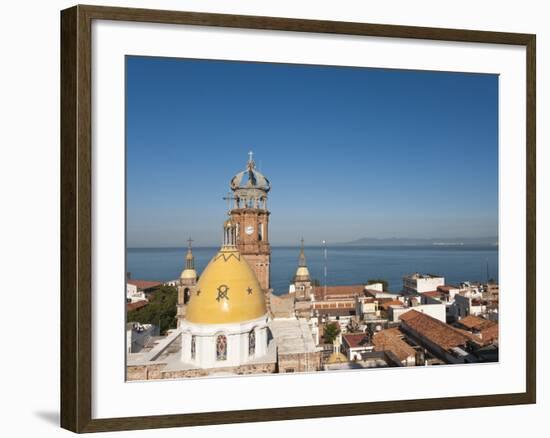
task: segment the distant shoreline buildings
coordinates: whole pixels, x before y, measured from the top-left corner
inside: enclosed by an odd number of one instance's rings
[[[202,376],[308,372],[342,369],[355,369],[498,361],[498,284],[474,283],[446,284],[443,276],[415,273],[403,276],[403,290],[399,293],[386,292],[382,283],[350,285],[316,285],[310,275],[302,239],[295,274],[285,295],[274,295],[270,285],[271,253],[267,199],[271,186],[269,180],[257,170],[251,152],[246,168],[232,178],[228,197],[228,218],[222,225],[223,245],[200,275],[195,269],[194,257],[190,240],[183,270],[179,279],[171,283],[177,290],[177,327],[160,337],[153,326],[127,320],[127,380],[167,379]],[[128,310],[145,306],[159,284],[129,279],[127,283]]]

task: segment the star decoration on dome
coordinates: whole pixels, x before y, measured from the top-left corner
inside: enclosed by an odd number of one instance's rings
[[[229,287],[225,285],[221,285],[216,289],[218,290],[218,294],[216,299],[218,302],[222,300],[223,299],[229,299],[228,295]]]
[[[248,287],[247,289],[248,295],[252,294],[253,290],[251,287]]]

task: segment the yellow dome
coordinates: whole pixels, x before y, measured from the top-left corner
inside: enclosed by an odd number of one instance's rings
[[[182,279],[195,279],[197,278],[197,274],[195,270],[193,269],[184,269],[181,274],[180,277]]]
[[[299,268],[298,266],[296,273],[296,277],[309,277],[309,272],[308,268],[304,266],[300,266]]]
[[[189,322],[203,324],[217,324],[242,322],[259,318],[267,313],[264,294],[254,273],[248,263],[235,247],[224,246],[210,262],[201,275],[197,285],[197,291],[191,296],[186,313],[186,318]]]

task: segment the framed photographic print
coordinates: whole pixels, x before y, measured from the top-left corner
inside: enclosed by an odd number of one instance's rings
[[[84,6],[76,6],[61,12],[61,255],[61,427],[80,432],[184,426],[535,403],[535,35],[282,18]]]

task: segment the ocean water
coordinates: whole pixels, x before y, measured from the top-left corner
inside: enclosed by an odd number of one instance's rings
[[[430,273],[444,276],[447,284],[456,284],[463,281],[486,281],[489,277],[498,280],[498,247],[441,246],[411,247],[336,246],[327,248],[327,277],[326,281],[328,285],[346,284],[361,284],[372,278],[380,278],[388,281],[391,291],[399,292],[402,287],[402,277],[413,272]],[[128,248],[127,253],[127,271],[131,273],[132,278],[139,279],[166,281],[176,279],[183,268],[186,248]],[[271,284],[276,294],[288,293],[288,286],[295,272],[298,263],[299,247],[272,247],[271,274]],[[305,252],[311,276],[324,284],[324,259],[322,247],[306,247]],[[218,250],[217,247],[194,247],[195,266],[199,275]]]

